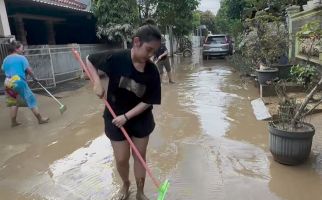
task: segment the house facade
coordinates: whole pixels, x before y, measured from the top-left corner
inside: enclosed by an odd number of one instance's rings
[[[0,38],[14,37],[25,45],[39,45],[50,44],[48,45],[75,43],[96,43],[97,41],[95,33],[95,20],[90,10],[90,0],[12,0],[0,0],[1,17],[0,24]]]
[[[318,41],[311,46],[312,42],[309,39],[302,42],[296,37],[297,32],[299,31],[301,27],[310,22],[317,22],[320,24],[320,28],[322,28],[322,2],[314,0],[309,0],[306,5],[303,5],[303,10],[300,9],[300,6],[292,6],[287,9],[288,17],[288,22],[290,41],[291,41],[289,51],[289,58],[292,60],[307,61],[307,53],[311,50],[310,62],[317,66],[321,67],[318,69],[322,71],[322,41]]]
[[[0,0],[0,67],[4,58],[8,55],[7,48],[7,42],[9,38],[15,38],[20,41],[25,45],[25,49],[24,54],[27,58],[37,77],[46,87],[54,87],[59,83],[82,77],[83,73],[81,69],[71,53],[73,48],[77,49],[84,59],[86,55],[111,48],[108,44],[100,44],[96,36],[96,20],[90,10],[91,4],[91,0]],[[0,93],[3,93],[3,83],[5,76],[0,69]]]

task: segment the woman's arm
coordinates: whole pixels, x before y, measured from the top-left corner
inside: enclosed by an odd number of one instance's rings
[[[130,119],[140,114],[150,107],[152,105],[148,104],[147,104],[143,102],[140,103],[132,109],[130,110],[126,113],[125,114],[128,119]]]
[[[126,113],[125,113],[122,115],[117,116],[112,122],[113,124],[120,128],[121,127],[129,120],[134,117],[140,114],[150,107],[151,105],[152,104],[147,104],[143,102],[140,103]]]
[[[30,68],[32,67],[27,67],[26,72],[34,81],[38,81],[38,80],[35,76],[32,69]]]
[[[87,56],[86,60],[86,64],[88,69],[90,73],[90,75],[93,80],[94,87],[93,88],[94,91],[98,97],[103,98],[104,96],[105,91],[101,84],[100,78],[98,74],[98,71],[89,60]]]

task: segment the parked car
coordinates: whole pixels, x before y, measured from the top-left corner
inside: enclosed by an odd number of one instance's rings
[[[223,56],[232,55],[233,53],[233,41],[232,41],[230,36],[223,34],[218,34],[214,35],[209,35],[207,36],[203,45],[203,47],[202,54],[204,59],[205,59],[210,56]]]

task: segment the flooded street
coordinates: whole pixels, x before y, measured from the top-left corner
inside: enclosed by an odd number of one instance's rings
[[[161,181],[169,179],[171,185],[166,200],[209,200],[236,199],[240,200],[261,199],[273,200],[288,199],[296,200],[309,199],[322,199],[322,136],[321,127],[317,128],[310,160],[303,165],[295,167],[285,166],[274,162],[268,148],[268,138],[267,123],[256,120],[249,102],[259,96],[253,83],[242,79],[234,69],[230,67],[224,58],[202,61],[199,54],[195,53],[192,59],[174,58],[174,66],[176,85],[168,84],[165,77],[162,86],[162,105],[154,107],[156,128],[151,137],[148,153],[148,163],[156,177]],[[73,200],[80,199],[109,200],[121,183],[114,165],[114,160],[111,145],[103,132],[102,112],[104,105],[92,92],[91,85],[87,83],[78,89],[57,93],[68,109],[62,116],[59,112],[59,108],[52,99],[42,95],[37,95],[41,110],[51,118],[49,124],[38,125],[30,110],[23,108],[18,112],[18,119],[24,125],[11,129],[9,122],[9,114],[4,102],[4,96],[0,96],[0,200],[65,199]],[[157,193],[151,179],[147,177],[146,193],[149,198],[156,199]],[[133,174],[131,169],[132,193],[129,199],[135,199],[135,190]],[[321,118],[312,117],[312,122],[318,123]]]

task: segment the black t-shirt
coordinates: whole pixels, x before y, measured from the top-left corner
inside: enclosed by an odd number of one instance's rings
[[[89,55],[88,59],[96,68],[106,73],[109,78],[108,90],[107,95],[107,99],[116,114],[120,115],[125,113],[133,108],[141,102],[151,104],[150,108],[149,108],[135,118],[143,117],[153,109],[152,104],[161,104],[161,88],[160,77],[156,66],[152,62],[148,61],[147,62],[143,72],[139,72],[133,65],[131,57],[131,50],[118,50],[116,51],[111,51],[98,53]],[[106,108],[103,116],[110,118],[112,117]]]
[[[163,54],[163,53],[167,51],[166,45],[165,44],[161,44],[160,48],[156,51],[155,55],[155,59],[158,59],[159,56]],[[163,60],[167,58],[167,54],[166,56],[165,56],[160,60]]]

